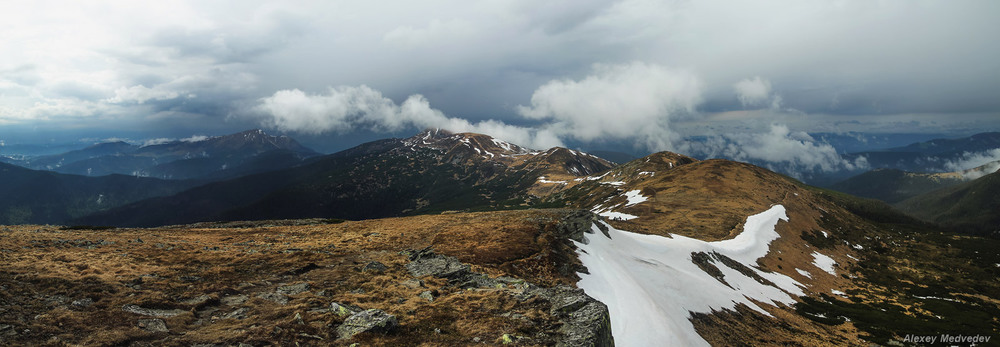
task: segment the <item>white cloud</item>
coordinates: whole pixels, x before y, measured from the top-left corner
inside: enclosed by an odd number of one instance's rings
[[[764,103],[770,98],[771,90],[771,82],[758,76],[751,79],[744,79],[734,84],[733,87],[740,102],[744,107],[753,106],[758,106]]]
[[[550,130],[534,129],[506,124],[500,121],[490,120],[473,123],[465,119],[449,117],[439,110],[431,108],[427,99],[420,95],[412,95],[399,105],[372,88],[363,85],[358,87],[344,86],[329,88],[325,94],[308,94],[298,89],[278,91],[271,96],[260,99],[256,108],[263,124],[285,131],[292,131],[315,134],[330,132],[342,133],[358,129],[366,129],[378,132],[393,132],[412,127],[419,128],[441,128],[456,132],[475,132],[488,134],[501,139],[533,148],[547,148],[563,144]]]
[[[203,135],[193,135],[193,136],[186,138],[180,139],[180,141],[185,142],[198,142],[206,140],[211,138],[211,137]]]
[[[749,108],[763,106],[776,110],[780,109],[784,99],[779,95],[772,93],[772,83],[768,80],[757,76],[751,79],[743,79],[733,85],[733,88],[740,102],[744,108]]]
[[[860,157],[854,161],[849,161],[842,158],[833,146],[817,141],[805,132],[790,130],[786,125],[772,124],[768,132],[729,133],[711,138],[706,142],[692,145],[692,149],[710,157],[721,157],[761,164],[773,170],[787,173],[797,176],[810,171],[830,172],[842,170],[859,170],[868,168],[867,158]]]
[[[112,103],[123,103],[134,102],[140,104],[142,104],[150,100],[167,100],[179,97],[182,93],[175,91],[158,88],[149,88],[142,85],[135,85],[135,86],[119,88],[115,90],[115,96],[107,99],[107,102]]]
[[[965,152],[959,158],[945,162],[944,168],[949,171],[962,171],[969,170],[968,172],[963,172],[963,177],[967,179],[975,179],[997,171],[1000,167],[1000,148],[979,152]],[[982,166],[983,170],[970,170]]]
[[[527,118],[552,122],[549,128],[559,136],[588,142],[601,140],[638,139],[646,148],[654,151],[675,149],[680,137],[670,126],[671,120],[694,112],[695,107],[701,102],[701,82],[692,72],[670,69],[659,65],[634,62],[621,65],[595,65],[592,74],[578,81],[570,80],[553,80],[536,89],[532,96],[530,106],[517,106],[518,113]]]
[[[170,138],[152,138],[154,139],[149,139],[145,140],[142,144],[142,146],[148,146],[159,145],[168,143],[176,141],[176,139]]]

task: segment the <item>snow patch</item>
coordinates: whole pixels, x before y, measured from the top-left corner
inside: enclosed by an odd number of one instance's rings
[[[634,215],[618,212],[610,211],[598,212],[599,215],[613,220],[629,220],[634,219],[639,217]]]
[[[853,245],[852,247],[857,250],[862,250],[864,247],[862,245],[858,244],[857,245]]]
[[[812,278],[810,273],[807,271],[796,268],[795,270],[801,275],[808,278]]]
[[[827,232],[825,231],[821,231],[821,232],[825,238],[828,238],[829,236]]]
[[[547,180],[545,176],[540,176],[537,180],[541,183],[561,184],[567,184],[567,181],[555,181]]]
[[[839,296],[843,296],[846,297],[847,295],[847,294],[841,291],[835,289],[831,289],[831,293]]]
[[[689,319],[692,312],[709,312],[733,308],[740,303],[770,317],[757,303],[793,305],[795,295],[803,295],[800,283],[782,274],[766,272],[757,268],[755,260],[767,254],[771,242],[780,236],[774,229],[779,220],[788,220],[783,206],[776,205],[766,211],[747,218],[743,232],[734,239],[711,242],[675,235],[670,238],[660,236],[637,234],[609,227],[608,238],[595,223],[586,243],[577,243],[579,258],[590,274],[580,273],[581,280],[576,284],[588,294],[608,306],[616,344],[620,346],[644,346],[653,341],[668,342],[674,345],[708,346],[707,342],[697,333]],[[692,252],[717,253],[741,263],[778,287],[765,285],[720,262],[715,262],[728,286],[699,268],[692,260]]]
[[[625,182],[621,181],[612,181],[610,182],[599,182],[599,183],[608,185],[617,186],[621,186],[625,184]]]
[[[641,195],[639,190],[632,190],[625,193],[625,195],[628,200],[624,207],[628,207],[648,200],[648,198]]]
[[[813,251],[812,255],[814,259],[812,263],[813,265],[822,270],[823,270],[832,275],[836,275],[834,267],[836,261],[829,256]]]

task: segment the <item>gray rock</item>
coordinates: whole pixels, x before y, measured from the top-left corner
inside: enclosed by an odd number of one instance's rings
[[[377,261],[371,261],[362,266],[361,271],[364,272],[369,272],[376,273],[380,274],[385,272],[389,268],[385,265]]]
[[[259,298],[277,303],[281,305],[286,305],[289,301],[288,297],[284,294],[278,293],[263,293],[256,296]]]
[[[595,300],[584,294],[583,290],[576,288],[558,287],[553,290],[554,294],[549,298],[552,305],[550,309],[550,314],[555,315],[567,315],[578,310],[584,306],[589,302]]]
[[[503,282],[490,278],[483,274],[472,272],[470,265],[462,263],[456,258],[437,254],[428,249],[416,251],[410,251],[409,255],[411,262],[406,265],[408,272],[415,277],[431,276],[448,279],[450,284],[463,288],[499,288],[503,286]]]
[[[159,317],[173,317],[184,313],[188,311],[177,309],[155,309],[145,308],[135,305],[131,304],[127,304],[122,307],[123,311],[136,314],[148,316]]]
[[[308,283],[302,282],[304,283],[300,283],[291,285],[283,286],[277,288],[277,293],[287,295],[294,295],[302,293],[307,291],[311,288]]]
[[[442,278],[458,278],[467,275],[470,271],[470,266],[462,263],[454,257],[439,255],[430,250],[420,250],[410,254],[411,262],[406,265],[407,269],[411,275],[415,277],[432,276]]]
[[[606,305],[585,294],[582,289],[565,286],[540,291],[539,296],[548,299],[552,304],[550,312],[559,318],[564,323],[560,330],[562,336],[556,346],[614,346],[614,342],[611,329],[610,316]]]
[[[378,309],[369,309],[364,311],[356,313],[345,319],[344,323],[337,328],[337,333],[340,339],[349,339],[358,333],[367,332],[380,333],[384,334],[392,331],[398,327],[398,322],[396,317]]]
[[[138,327],[151,332],[169,332],[165,322],[161,319],[138,319]]]
[[[405,287],[413,289],[421,288],[425,287],[424,282],[420,280],[416,279],[411,279],[401,282],[400,284]]]
[[[12,325],[2,324],[0,324],[0,337],[7,336],[12,336],[17,334],[17,332]]]
[[[431,291],[427,290],[422,292],[418,295],[419,297],[424,299],[430,302],[433,302],[435,297]]]
[[[595,222],[600,221],[600,217],[592,212],[585,210],[577,210],[562,218],[556,226],[556,235],[570,239],[582,243],[588,243],[584,235],[586,233],[592,233],[591,228]],[[608,231],[601,223],[596,223],[606,235]]]
[[[198,306],[206,303],[212,300],[212,297],[208,295],[201,295],[199,296],[178,301],[180,304],[194,306]]]
[[[249,313],[249,308],[240,308],[222,316],[222,318],[227,319],[245,319],[247,316],[248,311]]]
[[[84,299],[75,300],[70,304],[73,306],[79,308],[83,308],[91,306],[94,302],[92,299],[88,298],[84,298]]]
[[[226,296],[220,299],[220,302],[224,305],[229,306],[233,306],[240,305],[246,302],[250,298],[246,295],[240,294],[236,295]]]
[[[347,317],[355,314],[364,310],[359,307],[352,305],[342,304],[335,302],[331,302],[329,310],[336,315],[342,317]]]

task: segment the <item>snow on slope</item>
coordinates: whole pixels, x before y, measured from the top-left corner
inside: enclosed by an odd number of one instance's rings
[[[812,264],[817,267],[835,276],[836,274],[834,267],[836,261],[828,256],[814,251],[811,255],[813,256],[814,260]]]
[[[579,258],[590,274],[581,273],[577,285],[589,295],[606,304],[610,312],[613,335],[617,346],[644,346],[652,344],[695,346],[708,346],[707,342],[698,335],[689,319],[691,312],[710,312],[714,310],[731,309],[740,303],[766,315],[771,316],[753,302],[794,304],[793,295],[803,295],[801,284],[782,274],[765,272],[756,268],[756,260],[768,252],[770,242],[780,237],[774,229],[779,220],[788,220],[783,206],[776,205],[766,211],[747,218],[743,233],[732,239],[714,242],[708,242],[676,235],[671,238],[653,235],[643,235],[615,229],[609,226],[608,238],[596,225],[592,226],[593,234],[587,235],[587,244],[577,243]],[[713,263],[724,275],[727,286],[704,271],[692,262],[692,252],[718,253],[744,264],[761,276],[779,287],[765,285],[719,262]]]
[[[648,198],[640,194],[640,190],[632,190],[625,193],[628,202],[624,205],[627,207],[643,202],[647,201]]]

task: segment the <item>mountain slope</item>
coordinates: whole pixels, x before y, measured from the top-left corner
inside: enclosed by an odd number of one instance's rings
[[[934,222],[954,231],[967,234],[994,235],[1000,235],[1000,172],[996,172],[972,181],[926,193],[903,201],[896,205],[902,210],[925,220]]]
[[[882,202],[806,186],[794,180],[752,165],[722,160],[698,161],[671,153],[658,153],[626,164],[551,197],[567,206],[590,209],[607,217],[610,230],[596,230],[580,256],[594,279],[580,285],[608,304],[613,323],[625,306],[626,319],[640,317],[685,331],[686,318],[662,314],[678,307],[691,311],[690,323],[699,336],[686,340],[694,344],[726,345],[738,340],[749,345],[867,345],[867,341],[883,344],[901,341],[913,331],[983,334],[1000,328],[1000,323],[988,318],[1000,312],[1000,286],[991,279],[1000,272],[1000,255],[988,250],[1000,245],[996,240],[942,234],[929,225],[905,215]],[[635,285],[653,297],[639,306],[608,298],[643,297],[626,289]],[[747,231],[760,229],[759,215],[775,221],[773,234]],[[746,297],[754,298],[753,305],[731,304]],[[654,312],[633,312],[641,307],[653,307]],[[796,299],[788,305],[788,295]]]
[[[116,175],[97,177],[87,177],[32,170],[17,166],[0,163],[0,204],[0,224],[44,223],[49,224],[67,223],[72,219],[148,198],[172,194],[196,185],[194,181],[172,181]]]
[[[316,217],[358,219],[440,212],[448,210],[475,210],[524,208],[532,205],[541,195],[565,189],[576,183],[553,183],[540,177],[571,178],[606,170],[613,164],[581,152],[558,148],[542,152],[527,149],[479,134],[454,134],[443,131],[427,131],[410,138],[376,141],[317,159],[308,165],[211,184],[173,196],[153,199],[81,219],[79,223],[147,226],[215,220],[236,220]]]

